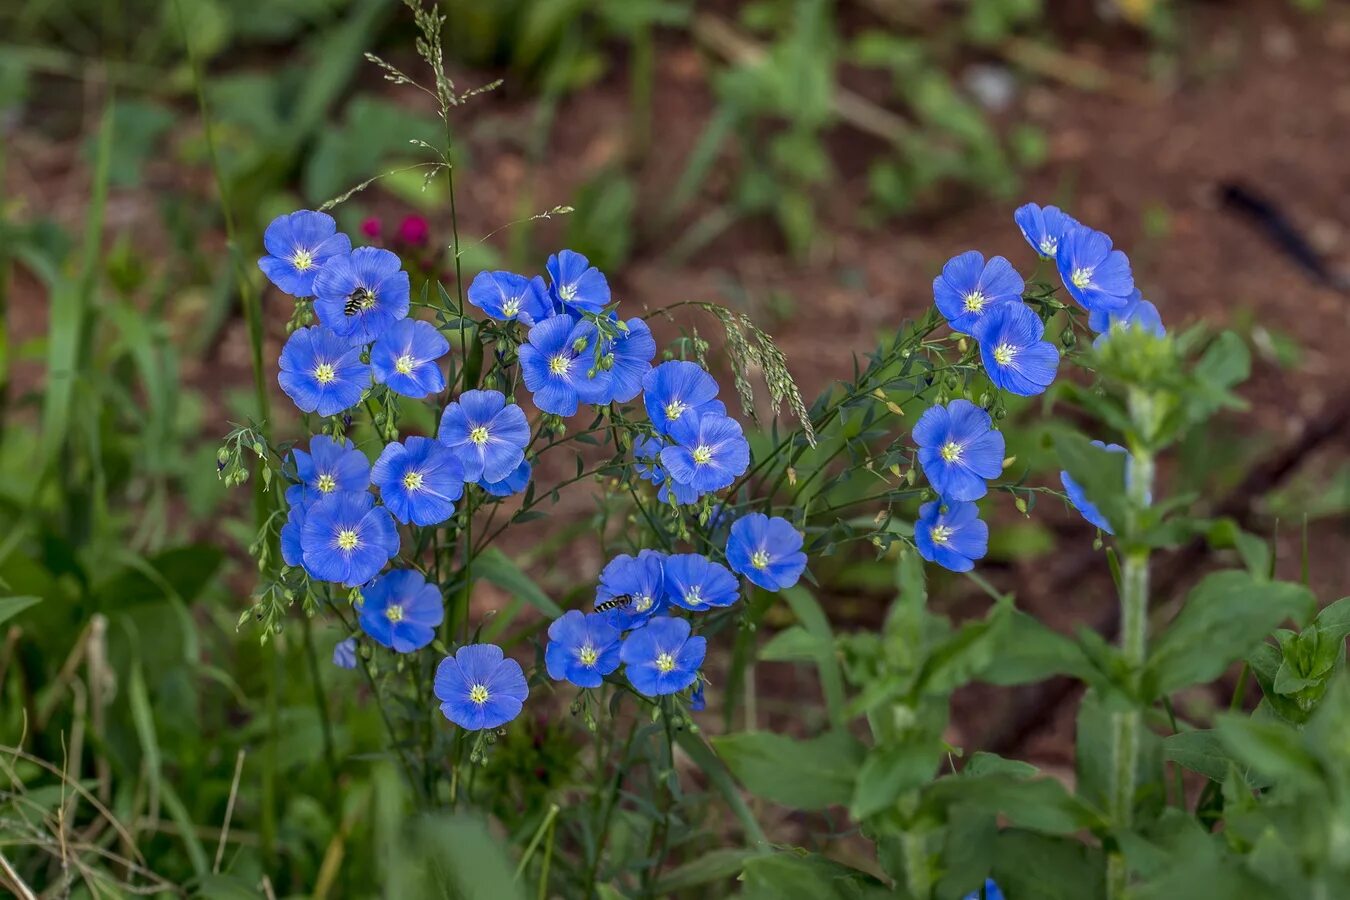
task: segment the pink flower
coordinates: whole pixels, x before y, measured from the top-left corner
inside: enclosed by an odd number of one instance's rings
[[[360,229],[363,235],[373,240],[379,239],[382,231],[382,222],[376,217],[367,217],[361,224]]]
[[[399,226],[397,238],[399,242],[414,246],[421,246],[426,244],[429,238],[429,224],[424,217],[415,214],[406,216]]]

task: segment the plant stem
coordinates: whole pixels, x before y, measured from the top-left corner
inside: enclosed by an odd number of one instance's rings
[[[338,769],[334,747],[330,718],[321,678],[309,614],[302,611],[301,615],[305,652],[314,694],[314,703],[319,716],[325,757],[331,776],[336,780],[338,776]]]

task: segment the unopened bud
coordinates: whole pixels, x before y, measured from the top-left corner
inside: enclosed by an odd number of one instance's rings
[[[1018,511],[1024,515],[1028,515],[1028,507],[1025,499],[1019,496],[1015,501],[1015,506]]]

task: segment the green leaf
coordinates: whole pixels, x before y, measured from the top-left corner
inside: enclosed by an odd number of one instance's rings
[[[920,787],[931,779],[942,757],[944,747],[932,742],[911,742],[871,748],[858,772],[849,814],[855,819],[863,819],[892,807],[902,795]]]
[[[0,625],[41,601],[42,597],[32,596],[13,596],[0,598]]]
[[[827,617],[815,597],[804,586],[798,585],[783,592],[784,596],[801,626],[809,633],[814,643],[812,658],[816,664],[821,680],[821,685],[832,727],[841,729],[844,725],[846,700],[843,679],[834,645],[834,637]]]
[[[1009,622],[1012,606],[1007,603],[999,603],[992,608],[987,619],[965,623],[953,634],[934,648],[925,662],[917,681],[920,690],[933,694],[947,694],[977,678],[996,658]]]
[[[1236,715],[1221,717],[1217,723],[1216,732],[1224,745],[1234,757],[1280,784],[1313,791],[1323,789],[1323,779],[1317,760],[1301,745],[1299,733],[1287,724],[1274,720],[1259,720]]]
[[[1014,611],[1001,639],[1001,645],[991,662],[980,672],[979,680],[993,684],[1006,686],[1040,682],[1053,676],[1066,674],[1082,679],[1086,679],[1093,668],[1078,644],[1070,638],[1048,628],[1033,617],[1021,611]]]
[[[811,739],[797,740],[769,732],[751,731],[711,739],[713,746],[740,783],[754,795],[791,808],[806,810],[815,810],[850,803],[854,795],[854,786],[864,755],[864,747],[846,732],[832,731]]]
[[[1003,774],[1018,778],[1031,778],[1040,775],[1038,767],[1024,761],[1007,759],[996,754],[983,751],[978,751],[973,754],[963,770],[963,774],[971,776]]]
[[[676,738],[678,744],[699,768],[712,786],[718,790],[727,806],[736,817],[749,841],[757,847],[767,845],[768,840],[753,813],[749,808],[726,767],[700,735],[681,730]]]
[[[1164,758],[1192,771],[1202,774],[1214,781],[1221,783],[1228,775],[1231,767],[1236,766],[1252,787],[1261,788],[1270,785],[1267,780],[1254,777],[1245,765],[1240,764],[1227,749],[1217,733],[1211,730],[1197,730],[1170,735],[1163,739]]]
[[[814,662],[819,656],[822,650],[832,648],[822,647],[822,642],[800,625],[794,625],[774,635],[758,652],[759,660],[779,662]]]
[[[1072,838],[1056,838],[1008,828],[996,837],[993,875],[1007,898],[1034,898],[1038,900],[1097,900],[1104,897],[1105,867],[1102,851]]]
[[[1233,519],[1223,518],[1211,523],[1206,536],[1208,543],[1216,549],[1232,548],[1237,550],[1249,572],[1257,578],[1268,578],[1271,573],[1271,555],[1268,543],[1261,538],[1243,530]]]
[[[1182,611],[1157,641],[1146,665],[1144,675],[1146,697],[1163,696],[1193,684],[1210,682],[1221,675],[1231,663],[1245,656],[1284,620],[1306,621],[1316,607],[1315,598],[1307,588],[1290,582],[1270,582],[1257,579],[1247,572],[1226,571],[1210,574],[1190,593]]]
[[[739,848],[720,848],[695,856],[692,861],[678,867],[662,876],[652,889],[652,893],[658,896],[667,896],[677,892],[713,882],[721,882],[741,872],[750,858],[760,854],[756,851]]]
[[[747,862],[739,878],[743,885],[740,897],[752,900],[850,900],[854,898],[894,897],[879,880],[868,874],[814,854],[778,853],[755,857]]]
[[[1093,445],[1086,437],[1071,431],[1055,435],[1054,442],[1056,452],[1064,468],[1083,491],[1089,501],[1096,506],[1105,519],[1120,533],[1126,521],[1125,470],[1125,454],[1109,451]]]
[[[517,564],[496,547],[489,547],[473,560],[472,573],[475,578],[481,578],[526,601],[553,620],[560,617],[564,612]]]

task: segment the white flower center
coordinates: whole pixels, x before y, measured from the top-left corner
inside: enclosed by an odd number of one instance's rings
[[[688,409],[688,405],[678,400],[674,400],[667,404],[664,411],[667,419],[671,421],[679,419],[684,412]]]
[[[335,380],[336,375],[334,367],[330,364],[326,363],[320,363],[313,369],[313,375],[316,381],[320,384],[327,384]]]
[[[940,452],[942,459],[950,463],[960,460],[962,453],[962,446],[958,443],[954,441],[949,441],[941,447]]]
[[[396,623],[401,622],[404,618],[404,612],[403,607],[399,604],[392,604],[385,610],[385,617],[392,623]]]
[[[503,302],[502,311],[503,316],[510,318],[517,315],[520,310],[521,304],[519,298],[512,298]]]
[[[415,365],[415,360],[409,355],[406,354],[399,357],[395,363],[395,368],[398,373],[406,375],[411,374]]]
[[[1019,351],[1016,347],[1006,342],[1002,342],[995,346],[992,354],[996,363],[1002,366],[1010,365],[1016,357]]]
[[[313,254],[309,251],[304,249],[297,249],[292,258],[292,263],[297,270],[303,272],[311,268],[314,264]]]
[[[474,684],[471,688],[469,694],[469,700],[481,706],[489,700],[490,695],[488,690],[484,684]]]
[[[570,368],[570,364],[571,360],[564,354],[559,354],[552,357],[549,361],[549,369],[550,373],[556,376],[562,376],[567,374]]]
[[[766,568],[770,561],[770,555],[764,550],[759,550],[752,554],[751,559],[751,563],[754,568],[762,570]]]
[[[475,444],[481,446],[486,444],[489,439],[489,429],[485,426],[479,426],[472,429],[469,436],[470,441]]]
[[[1091,281],[1094,269],[1081,267],[1073,270],[1070,279],[1071,283],[1076,287],[1081,289],[1086,287]]]
[[[423,483],[423,476],[421,472],[415,471],[409,471],[402,477],[402,483],[405,488],[410,491],[415,491],[420,489]]]
[[[966,295],[964,299],[964,305],[967,312],[977,313],[981,312],[986,304],[987,299],[983,293],[977,290]]]
[[[359,546],[360,540],[357,531],[353,529],[341,529],[337,536],[337,546],[344,551],[350,551],[355,549]]]
[[[932,527],[930,534],[931,539],[935,545],[943,545],[948,544],[952,536],[953,531],[950,527],[942,525],[937,525]]]
[[[693,451],[692,456],[695,463],[701,465],[705,465],[711,462],[713,455],[712,448],[707,445],[699,445]]]
[[[332,492],[336,487],[336,479],[330,474],[324,473],[319,475],[317,482],[317,488],[320,492],[327,493]]]
[[[586,645],[579,649],[578,654],[579,659],[582,665],[589,667],[594,666],[598,659],[598,654],[594,647]]]
[[[668,653],[661,653],[656,660],[656,666],[661,673],[670,673],[675,667],[675,662],[673,656]]]

